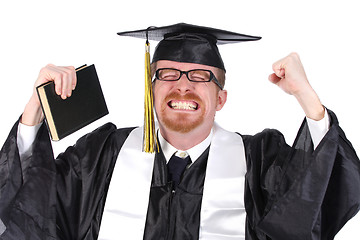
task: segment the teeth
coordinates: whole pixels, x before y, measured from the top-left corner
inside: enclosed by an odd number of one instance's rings
[[[171,106],[173,109],[180,110],[196,110],[197,107],[195,103],[189,102],[173,102],[175,101],[171,102]]]

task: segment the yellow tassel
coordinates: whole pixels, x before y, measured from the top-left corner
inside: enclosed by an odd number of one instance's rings
[[[143,150],[144,152],[153,153],[155,150],[156,141],[157,141],[155,133],[154,113],[153,110],[153,97],[151,77],[150,58],[150,45],[148,41],[146,41],[145,62],[145,97],[144,106],[145,110],[144,121],[144,131],[143,142],[144,140]]]

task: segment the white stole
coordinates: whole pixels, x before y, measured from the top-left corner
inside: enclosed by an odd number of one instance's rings
[[[240,240],[245,239],[245,221],[246,215],[244,205],[244,191],[246,167],[244,148],[242,139],[238,134],[227,131],[215,124],[213,137],[208,159],[200,219],[200,226],[199,239],[204,240]],[[132,131],[120,151],[109,187],[99,235],[100,240],[120,239],[135,240],[143,239],[153,170],[154,154],[142,153],[142,140],[143,128],[137,128]]]
[[[240,240],[245,239],[245,224],[246,214],[244,204],[244,194],[246,167],[245,152],[243,142],[241,136],[235,133],[226,131],[216,124],[214,125],[214,133],[210,148],[205,179],[201,212],[201,219],[199,240]]]

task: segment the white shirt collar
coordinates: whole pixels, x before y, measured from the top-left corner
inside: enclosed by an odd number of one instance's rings
[[[210,145],[213,134],[213,129],[211,129],[210,133],[205,140],[193,147],[185,151],[187,152],[187,153],[190,157],[192,161],[192,163],[194,163],[206,149],[209,145]],[[183,151],[177,149],[164,139],[159,130],[159,132],[158,136],[160,145],[166,160],[166,162],[168,162],[173,154],[179,151]]]

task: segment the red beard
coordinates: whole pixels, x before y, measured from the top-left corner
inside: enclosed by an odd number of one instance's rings
[[[166,96],[161,106],[160,112],[157,112],[157,116],[159,120],[164,126],[173,131],[183,133],[187,133],[198,127],[204,121],[204,117],[205,107],[202,101],[199,96],[193,93],[189,93],[185,95],[182,95],[177,92],[173,92]],[[175,100],[179,100],[192,101],[197,103],[197,107],[196,110],[182,111],[176,112],[176,110],[172,110],[168,103]],[[167,111],[172,111],[171,114],[167,114]],[[196,113],[189,111],[199,111]],[[197,115],[196,119],[193,115]]]

